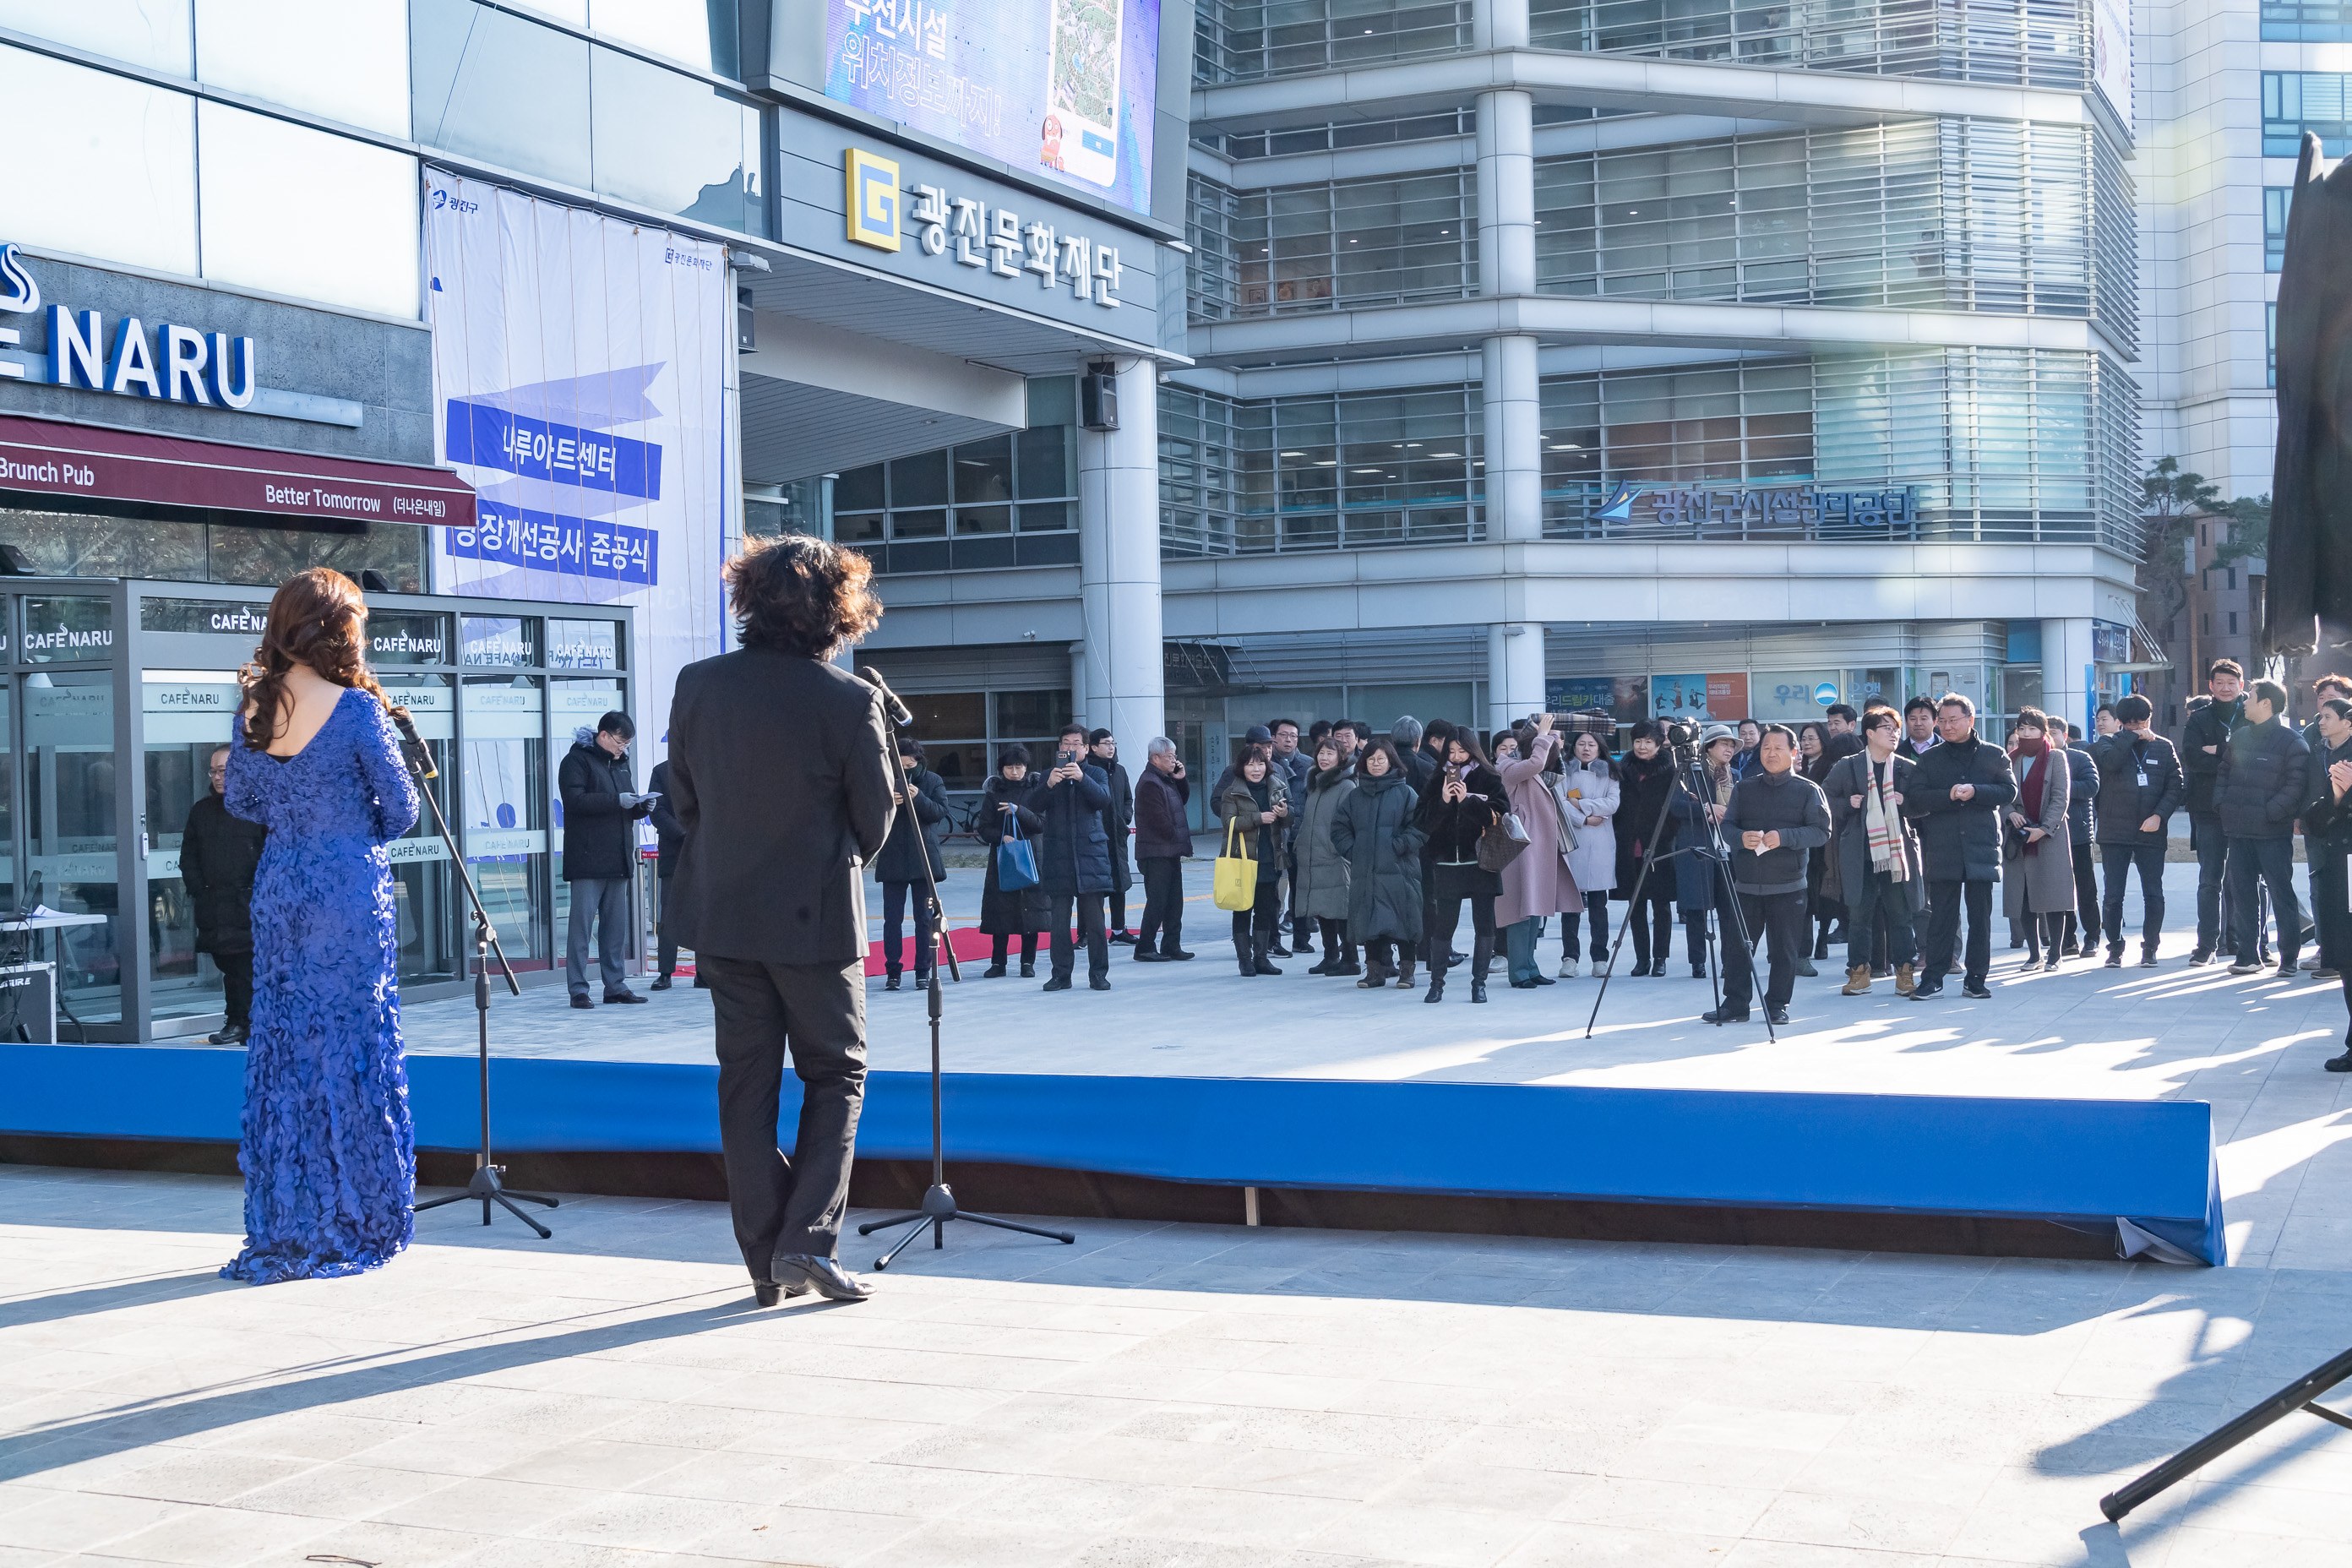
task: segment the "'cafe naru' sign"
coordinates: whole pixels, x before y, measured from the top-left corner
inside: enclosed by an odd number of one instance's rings
[[[47,306],[48,349],[45,380],[54,384],[239,411],[252,405],[257,386],[255,340],[219,332],[205,333],[174,323],[159,323],[152,331],[137,317],[125,317],[108,328],[100,311]],[[0,312],[28,314],[43,310],[39,284],[26,268],[16,245],[0,245]],[[0,357],[0,378],[26,379],[24,363]],[[0,328],[0,349],[16,347],[21,334],[14,328]]]

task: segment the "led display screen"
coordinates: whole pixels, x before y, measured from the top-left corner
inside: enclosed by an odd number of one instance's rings
[[[1142,214],[1150,211],[1160,0],[828,0],[824,93],[829,97]]]

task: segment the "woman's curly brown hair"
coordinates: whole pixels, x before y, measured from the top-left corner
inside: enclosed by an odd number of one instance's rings
[[[285,676],[297,662],[340,686],[367,689],[389,710],[393,706],[364,661],[364,636],[359,617],[365,606],[359,589],[344,574],[325,567],[313,567],[298,574],[279,587],[270,604],[263,643],[240,676],[252,709],[246,729],[247,747],[261,752],[273,742],[281,716],[291,711],[285,689]]]
[[[859,640],[880,621],[883,607],[867,588],[873,566],[864,554],[809,535],[787,534],[748,542],[742,552],[728,563],[724,574],[743,646],[772,648],[814,658],[830,659],[845,646]]]

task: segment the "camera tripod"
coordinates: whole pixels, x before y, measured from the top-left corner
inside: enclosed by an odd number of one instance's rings
[[[1718,822],[1704,808],[1711,795],[1700,749],[1668,731],[1677,775],[1668,788],[1646,843],[1654,845],[1663,834],[1678,789],[1686,789],[1702,806],[1696,818],[1706,836],[1703,841],[1677,848],[1664,855],[1646,854],[1625,915],[1616,937],[1587,1026],[1586,1038],[1591,1039],[1616,961],[1634,921],[1646,918],[1642,894],[1652,870],[1679,857],[1691,856],[1708,865],[1716,893],[1715,909],[1728,910],[1743,953],[1748,955],[1752,1005],[1759,1000],[1751,940],[1736,887],[1731,880],[1729,852]],[[1730,934],[1718,930],[1711,941],[1705,934],[1705,922],[1692,928],[1698,940],[1706,942],[1708,975],[1718,1016],[1724,1004],[1719,951]],[[1768,1002],[1762,1005],[1768,1040],[1778,1041]]]
[[[489,962],[494,955],[512,994],[520,996],[520,987],[431,785],[438,771],[404,709],[393,709],[395,726],[401,732],[404,757],[418,790],[432,816],[472,913],[475,942],[474,986],[478,1025],[479,1141],[477,1166],[464,1192],[412,1205],[414,1214],[461,1202],[480,1201],[485,1226],[490,1225],[494,1202],[522,1221],[542,1239],[551,1238],[551,1231],[516,1205],[517,1199],[551,1208],[560,1205],[553,1196],[510,1190],[503,1185],[504,1166],[492,1163],[488,1029]]]
[[[941,1035],[943,986],[939,973],[941,963],[960,984],[960,966],[950,946],[928,845],[922,842],[919,820],[913,820],[913,793],[896,742],[890,747],[891,765],[898,798],[906,804],[922,871],[921,898],[919,917],[930,935],[934,961],[926,994],[930,1050],[929,1078],[933,1175],[918,1211],[859,1226],[862,1237],[906,1225],[913,1227],[875,1261],[874,1268],[882,1271],[929,1226],[937,1249],[943,1247],[945,1225],[959,1220],[1074,1245],[1075,1233],[1049,1230],[961,1210],[944,1175]],[[875,671],[863,668],[858,673],[884,693],[886,709],[894,723],[910,727],[910,715]]]

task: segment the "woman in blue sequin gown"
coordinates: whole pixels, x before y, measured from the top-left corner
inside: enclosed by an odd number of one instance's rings
[[[384,846],[413,826],[420,807],[380,689],[363,664],[365,605],[341,574],[316,567],[289,581],[277,594],[229,762],[226,797],[230,812],[269,829],[252,896],[255,981],[239,1163],[245,1177],[247,1246],[221,1274],[256,1283],[353,1274],[382,1265],[411,1241],[415,1146],[398,1017],[394,905]],[[289,743],[316,721],[318,729],[299,749]]]

